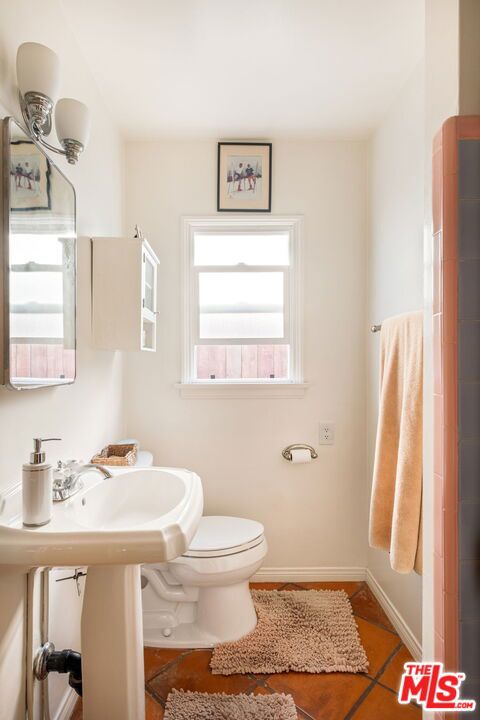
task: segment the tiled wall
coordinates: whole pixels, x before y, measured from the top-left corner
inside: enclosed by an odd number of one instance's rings
[[[464,139],[460,132],[458,144],[458,238],[459,278],[458,349],[459,435],[459,598],[460,603],[459,654],[460,669],[468,675],[464,688],[464,695],[475,698],[480,706],[480,118],[476,138]]]
[[[457,669],[458,647],[458,634],[456,630],[456,619],[458,615],[457,548],[458,526],[457,489],[458,485],[457,466],[457,322],[457,233],[456,229],[457,197],[456,118],[451,118],[444,126],[434,142],[433,171],[434,284],[434,311],[433,324],[434,360],[434,457],[435,513],[434,563],[435,577],[435,647],[436,659],[442,661],[451,669]]]
[[[434,385],[435,427],[434,431],[435,515],[435,603],[436,659],[443,661],[449,669],[464,671],[467,675],[462,695],[480,701],[480,117],[458,117],[449,119],[435,139],[433,162],[434,278]]]

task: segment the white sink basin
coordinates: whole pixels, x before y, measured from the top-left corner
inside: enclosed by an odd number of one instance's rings
[[[0,497],[0,565],[49,566],[60,566],[120,564],[133,564],[168,561],[185,552],[197,528],[203,509],[203,494],[200,478],[194,473],[187,470],[172,468],[127,469],[113,470],[114,477],[105,479],[94,470],[83,476],[84,488],[70,499],[53,505],[52,521],[47,525],[36,528],[23,526],[21,516],[21,484]]]
[[[128,473],[104,480],[89,490],[73,497],[66,510],[72,521],[86,528],[100,530],[116,530],[140,528],[156,522],[160,516],[165,516],[177,508],[184,498],[186,485],[183,478],[174,472],[161,472],[149,470],[140,470],[133,473]]]

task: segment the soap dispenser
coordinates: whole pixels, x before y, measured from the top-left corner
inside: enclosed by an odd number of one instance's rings
[[[52,506],[52,465],[47,463],[45,453],[42,449],[42,443],[47,441],[60,440],[60,438],[34,438],[34,450],[30,455],[30,462],[23,465],[22,490],[23,518],[23,524],[29,526],[39,526],[47,524],[51,520]]]

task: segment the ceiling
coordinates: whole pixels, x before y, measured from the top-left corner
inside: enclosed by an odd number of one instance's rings
[[[252,138],[280,136],[364,136],[373,130],[423,55],[423,0],[81,0],[61,0],[64,13],[110,110],[126,136],[138,139],[165,136]]]

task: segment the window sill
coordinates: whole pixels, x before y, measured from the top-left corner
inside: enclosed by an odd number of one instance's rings
[[[197,382],[195,383],[178,383],[174,386],[179,390],[181,398],[225,398],[254,399],[296,399],[304,397],[309,385],[308,383],[244,383],[222,382],[215,383],[203,382]]]

